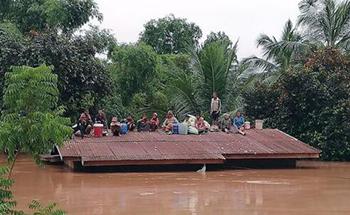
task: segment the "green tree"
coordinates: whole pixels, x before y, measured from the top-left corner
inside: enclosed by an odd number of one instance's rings
[[[62,145],[65,140],[70,137],[71,133],[70,123],[69,119],[61,117],[62,111],[57,105],[58,100],[57,75],[52,74],[50,67],[42,66],[36,68],[26,67],[13,67],[12,71],[6,74],[6,87],[4,97],[4,102],[3,113],[0,124],[0,151],[7,151],[9,160],[13,161],[12,168],[14,164],[16,156],[19,152],[25,152],[29,153],[38,161],[39,155],[47,153],[56,145]],[[12,167],[9,171],[11,175]]]
[[[329,47],[338,48],[350,52],[350,1],[347,0],[339,2],[335,0],[304,0],[299,3],[299,8],[301,12],[298,22],[300,25],[306,29],[306,35],[309,39],[311,41],[318,45]]]
[[[187,52],[188,48],[194,48],[198,46],[198,40],[202,37],[202,32],[200,28],[194,23],[188,23],[186,19],[177,18],[173,15],[170,15],[163,18],[156,20],[153,19],[144,25],[144,31],[140,35],[140,41],[145,43],[153,47],[155,51],[159,54],[174,54]]]
[[[13,183],[11,179],[11,175],[18,153],[25,152],[31,154],[36,161],[39,162],[39,155],[47,153],[56,145],[61,146],[64,141],[70,137],[72,131],[69,125],[69,119],[61,117],[62,110],[57,105],[58,97],[57,80],[57,76],[52,73],[50,68],[46,66],[42,66],[35,68],[21,66],[23,67],[13,67],[12,71],[6,74],[6,87],[4,97],[4,104],[3,113],[0,123],[0,151],[7,151],[8,159],[11,164],[11,169],[0,167],[0,214],[24,214],[23,212],[14,210],[16,203],[13,198],[10,188]],[[34,214],[53,215],[60,215],[65,213],[62,210],[56,209],[56,205],[52,204],[46,207],[42,207],[38,202],[34,201],[29,207],[35,210]],[[5,178],[5,174],[8,174],[8,179]]]
[[[82,108],[89,108],[85,104],[80,101],[86,100],[88,95],[93,98],[93,102],[92,107],[94,108],[100,105],[101,99],[110,93],[111,79],[105,63],[95,56],[98,54],[105,53],[114,42],[107,38],[106,32],[99,33],[96,29],[89,31],[84,35],[69,37],[64,34],[48,33],[43,33],[31,39],[26,38],[19,40],[11,36],[11,34],[6,32],[1,33],[0,27],[0,39],[3,43],[0,47],[0,81],[1,93],[3,90],[3,78],[5,73],[9,71],[12,65],[18,65],[38,66],[42,64],[54,65],[54,73],[58,75],[59,100],[59,104],[66,106],[66,115],[74,119],[78,117],[77,115]]]
[[[322,158],[326,160],[350,160],[350,84],[350,76],[349,72],[350,66],[350,58],[342,55],[340,51],[336,49],[325,49],[316,52],[310,56],[302,69],[296,68],[286,73],[272,86],[259,87],[245,94],[246,108],[247,115],[253,118],[261,118],[265,119],[268,126],[275,127],[280,129],[322,150]]]
[[[86,23],[93,18],[102,19],[102,15],[98,11],[96,3],[92,0],[4,0],[4,7],[0,7],[0,22],[4,20],[8,20],[16,24],[23,33],[36,32],[41,32],[49,30],[52,31],[62,30],[64,32],[72,32]]]
[[[220,42],[226,44],[228,48],[232,48],[233,43],[232,42],[228,36],[223,32],[220,31],[216,33],[215,32],[211,32],[207,37],[203,44],[203,47],[205,47],[213,42],[219,41]]]
[[[263,59],[255,56],[247,58],[242,61],[242,65],[243,64],[247,65],[246,69],[248,73],[258,77],[258,79],[265,79],[269,82],[273,82],[277,80],[280,75],[284,72],[287,71],[290,66],[298,62],[299,59],[306,54],[309,49],[308,43],[304,40],[302,36],[293,25],[289,19],[285,25],[280,40],[278,40],[273,36],[271,37],[265,34],[260,35],[257,40],[257,47],[262,49],[263,53]]]
[[[117,90],[120,92],[123,104],[127,106],[130,104],[135,94],[140,93],[149,92],[148,90],[150,86],[148,82],[152,81],[156,74],[157,58],[156,54],[151,47],[142,43],[140,44],[121,45],[115,48],[112,54],[112,60],[115,66],[114,76],[116,81],[119,88]]]
[[[198,52],[192,50],[192,57],[193,61],[190,73],[181,71],[174,73],[172,78],[168,86],[170,92],[168,93],[175,111],[175,112],[181,115],[188,112],[194,113],[196,112],[209,113],[210,99],[214,91],[218,93],[223,102],[223,110],[226,111],[232,107],[232,103],[237,95],[233,89],[238,86],[239,75],[236,70],[237,60],[236,52],[237,48],[237,42],[230,49],[230,44],[219,40],[214,41],[203,46]]]
[[[15,25],[11,23],[0,23],[0,79],[0,105],[2,102],[2,97],[4,86],[4,74],[9,70],[12,65],[16,65],[20,62],[19,57],[23,51],[25,47],[25,41],[23,35],[19,31]]]

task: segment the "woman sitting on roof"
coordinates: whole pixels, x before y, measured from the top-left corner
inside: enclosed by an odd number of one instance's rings
[[[244,131],[244,126],[245,120],[244,118],[238,110],[236,113],[236,115],[232,121],[233,128],[234,128],[236,133],[241,133],[239,134],[245,135],[246,133]]]
[[[150,131],[156,131],[159,127],[160,122],[159,121],[158,115],[157,113],[153,113],[152,118],[150,120]]]
[[[133,131],[136,127],[136,125],[135,125],[133,117],[130,115],[126,118],[126,122],[128,126],[128,130],[131,131]]]
[[[209,128],[206,124],[203,117],[198,113],[196,116],[195,126],[199,133],[199,134],[203,133],[207,133],[209,129]]]
[[[140,120],[137,121],[137,130],[138,132],[145,131],[149,131],[150,127],[149,121],[146,113],[143,113],[143,114]]]
[[[178,123],[178,121],[175,117],[172,111],[168,111],[166,118],[162,126],[163,130],[168,133],[171,133],[172,131],[173,125],[177,123]]]
[[[111,123],[110,125],[111,131],[114,137],[115,136],[120,136],[121,123],[119,122],[118,121],[117,117],[112,117]]]
[[[99,110],[98,113],[95,118],[95,123],[99,123],[103,124],[104,128],[107,128],[107,122],[105,112],[104,114],[103,110]]]
[[[92,129],[92,125],[93,123],[91,117],[89,113],[89,110],[86,109],[80,116],[79,119],[78,124],[80,132],[80,134],[82,138],[86,135],[90,134],[90,133]]]

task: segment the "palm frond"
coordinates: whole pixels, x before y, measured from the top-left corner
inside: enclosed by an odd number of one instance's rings
[[[246,58],[242,60],[242,63],[247,65],[248,66],[247,69],[248,70],[254,73],[260,73],[261,71],[270,72],[276,70],[278,67],[278,65],[273,62],[266,60],[255,56],[251,56],[253,57]]]

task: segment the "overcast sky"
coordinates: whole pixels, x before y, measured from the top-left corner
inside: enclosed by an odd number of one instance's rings
[[[104,28],[111,29],[119,42],[136,42],[145,23],[151,19],[163,17],[169,14],[173,14],[177,17],[186,18],[189,22],[194,22],[203,30],[202,42],[211,31],[223,31],[233,40],[239,39],[238,54],[240,58],[246,57],[260,53],[256,47],[256,38],[261,32],[270,35],[280,36],[284,24],[289,18],[295,23],[298,13],[298,4],[299,0],[96,0],[99,6],[99,10],[103,13],[104,19],[101,25]]]

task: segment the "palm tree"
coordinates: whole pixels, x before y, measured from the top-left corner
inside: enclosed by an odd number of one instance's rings
[[[238,63],[236,54],[238,41],[233,45],[220,41],[214,41],[209,43],[204,46],[199,51],[193,50],[190,51],[193,61],[192,70],[191,74],[181,73],[175,74],[174,79],[171,81],[170,86],[171,93],[170,94],[174,110],[179,115],[183,115],[184,113],[209,112],[210,100],[213,92],[218,92],[218,93],[223,101],[223,109],[230,103],[224,101],[230,100],[229,97],[233,95],[231,90],[235,85],[235,81],[238,76],[234,65]]]
[[[274,80],[276,80],[282,72],[287,70],[290,66],[293,61],[297,59],[299,55],[304,53],[309,49],[308,44],[294,26],[290,20],[288,20],[285,25],[282,34],[281,39],[277,40],[274,36],[270,37],[266,34],[262,34],[258,37],[257,42],[257,46],[262,49],[263,53],[263,59],[255,56],[244,59],[241,63],[245,68],[247,70],[245,72],[246,76],[251,78],[253,74],[253,76],[265,79],[268,78]]]
[[[305,33],[308,38],[316,44],[328,47],[338,48],[342,50],[349,51],[350,49],[350,0],[343,1],[339,3],[335,0],[304,0],[299,3],[299,7],[301,14],[298,20],[298,24],[305,28]]]

